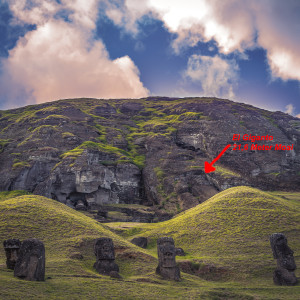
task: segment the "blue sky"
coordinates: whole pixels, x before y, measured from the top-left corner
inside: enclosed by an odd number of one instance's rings
[[[107,98],[139,98],[151,95],[187,97],[192,96],[213,96],[251,104],[260,107],[272,110],[282,110],[297,117],[300,113],[300,1],[290,0],[285,1],[275,0],[216,1],[196,0],[122,0],[109,1],[105,0],[41,1],[0,0],[0,109],[4,109],[66,98],[84,97]]]

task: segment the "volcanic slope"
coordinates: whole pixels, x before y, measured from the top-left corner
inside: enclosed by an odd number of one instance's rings
[[[300,120],[281,112],[272,112],[224,99],[210,98],[180,98],[151,97],[143,99],[67,99],[0,112],[0,191],[23,190],[57,200],[75,207],[120,203],[150,205],[158,209],[154,212],[175,214],[199,204],[221,191],[233,186],[250,185],[266,190],[282,189],[298,191],[300,186]],[[276,144],[293,145],[293,151],[251,151],[251,142],[242,140],[238,141],[248,151],[236,151],[228,150],[216,164],[216,171],[209,174],[204,173],[203,166],[205,161],[211,162],[227,144],[233,144],[233,134],[248,135],[273,136],[273,140],[256,142],[260,145],[273,145],[273,149]]]

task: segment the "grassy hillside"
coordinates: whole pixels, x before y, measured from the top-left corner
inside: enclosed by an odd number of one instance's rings
[[[0,299],[115,299],[183,299],[299,299],[300,287],[275,287],[272,282],[272,272],[275,266],[275,262],[272,257],[268,239],[270,233],[280,231],[287,235],[290,247],[295,251],[296,263],[300,265],[299,253],[300,213],[299,202],[295,197],[292,201],[265,193],[255,189],[240,187],[227,190],[213,197],[206,202],[181,214],[172,220],[155,224],[128,224],[126,229],[124,223],[102,225],[81,213],[53,200],[38,196],[28,195],[18,196],[20,192],[0,194],[0,241],[9,238],[18,238],[23,239],[33,237],[40,239],[46,244],[46,282],[26,282],[13,277],[12,271],[6,269],[4,251],[0,251]],[[193,275],[182,273],[182,282],[178,283],[163,280],[155,274],[156,260],[156,238],[164,235],[173,236],[177,246],[183,247],[188,254],[183,260],[189,260],[193,262],[212,263],[218,266],[223,266],[230,270],[230,277],[217,281],[208,281]],[[93,251],[93,239],[103,236],[111,237],[115,243],[117,262],[124,280],[117,280],[97,274],[93,269],[95,258]],[[150,237],[149,249],[145,250],[136,247],[125,240],[140,235]],[[120,236],[110,231],[109,226],[115,231],[123,229]],[[75,259],[73,254],[83,254],[83,260]]]
[[[153,224],[133,224],[128,228],[122,228],[122,224],[115,223],[108,225],[116,231],[124,231],[120,233],[129,239],[139,236],[147,236],[150,241],[149,250],[155,253],[157,238],[163,236],[173,236],[177,247],[182,247],[188,254],[187,258],[202,262],[211,263],[226,267],[233,271],[233,276],[240,281],[246,280],[259,281],[263,279],[270,281],[275,264],[270,246],[269,235],[275,232],[281,232],[287,235],[289,246],[293,249],[297,265],[300,266],[300,199],[299,194],[290,199],[277,196],[249,187],[237,187],[223,191],[201,204],[182,213],[169,221]]]

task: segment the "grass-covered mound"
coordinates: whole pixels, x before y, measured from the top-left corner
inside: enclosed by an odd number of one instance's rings
[[[270,277],[275,265],[270,246],[269,237],[272,233],[281,232],[287,236],[289,245],[295,252],[296,263],[300,266],[300,201],[292,201],[249,187],[234,187],[226,190],[216,195],[205,202],[184,212],[168,221],[155,224],[138,225],[125,231],[123,235],[138,236],[146,236],[151,240],[150,247],[156,252],[156,238],[163,236],[173,236],[177,247],[182,247],[188,254],[189,258],[228,267],[233,270],[238,280],[253,278]],[[117,223],[114,229],[118,229]]]
[[[129,224],[125,232],[121,233],[130,239],[137,234],[150,237],[151,242],[147,250],[135,247],[122,237],[111,232],[107,226],[103,226],[87,216],[53,200],[38,196],[28,195],[19,196],[23,192],[0,193],[0,241],[10,238],[24,239],[34,237],[43,241],[46,248],[46,282],[29,282],[15,278],[12,271],[5,268],[5,252],[0,250],[0,299],[172,299],[298,299],[300,287],[275,287],[272,281],[272,272],[275,266],[268,240],[269,232],[281,231],[287,235],[291,248],[295,251],[296,261],[299,267],[299,204],[297,200],[290,201],[248,188],[234,188],[221,193],[202,204],[169,221],[155,224]],[[158,236],[174,236],[176,245],[184,248],[188,253],[187,260],[200,260],[218,265],[235,265],[235,270],[226,281],[207,281],[196,276],[182,273],[182,282],[163,281],[154,271],[157,264],[155,242]],[[93,268],[95,257],[93,253],[93,239],[102,236],[111,237],[114,241],[116,252],[116,260],[124,280],[118,280],[97,274]],[[248,275],[247,285],[243,279],[245,271]],[[124,224],[112,224],[111,227],[124,227]],[[83,259],[75,259],[78,253],[83,254]]]
[[[93,243],[96,238],[103,237],[109,237],[113,239],[117,253],[132,253],[137,255],[146,256],[151,260],[151,256],[144,253],[142,249],[136,247],[105,228],[99,223],[79,212],[57,201],[40,196],[30,195],[25,195],[17,197],[9,198],[9,194],[5,192],[0,194],[0,241],[14,237],[23,240],[29,238],[37,238],[44,242],[46,248],[47,258],[47,266],[50,275],[54,273],[79,274],[93,274],[95,273],[92,267],[95,256],[93,253]],[[75,260],[69,261],[72,257],[80,253],[84,258],[81,263]],[[4,260],[4,251],[0,251],[0,259]],[[11,195],[15,196],[16,192],[12,192]]]

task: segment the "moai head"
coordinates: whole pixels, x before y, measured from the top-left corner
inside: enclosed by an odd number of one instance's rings
[[[44,281],[45,273],[45,249],[44,244],[40,241],[36,239],[28,239],[23,242],[20,249],[18,259],[15,266],[14,271],[14,276],[27,280],[38,281]]]
[[[293,252],[289,247],[287,244],[287,240],[283,233],[275,233],[270,236],[270,241],[273,253],[273,257],[277,260],[280,266],[281,267],[288,270],[292,271],[296,269],[296,266],[295,261],[293,256]]]
[[[159,238],[157,241],[158,257],[160,266],[166,268],[171,268],[176,267],[176,262],[175,260],[176,252],[173,238],[169,237],[162,237],[164,238]]]
[[[3,244],[5,251],[7,260],[6,261],[7,268],[14,270],[15,265],[18,258],[19,250],[21,246],[21,244],[20,240],[16,239],[8,239],[3,242]]]
[[[95,241],[94,250],[94,252],[97,258],[97,260],[114,260],[115,258],[114,247],[112,239],[108,238],[100,238]]]

